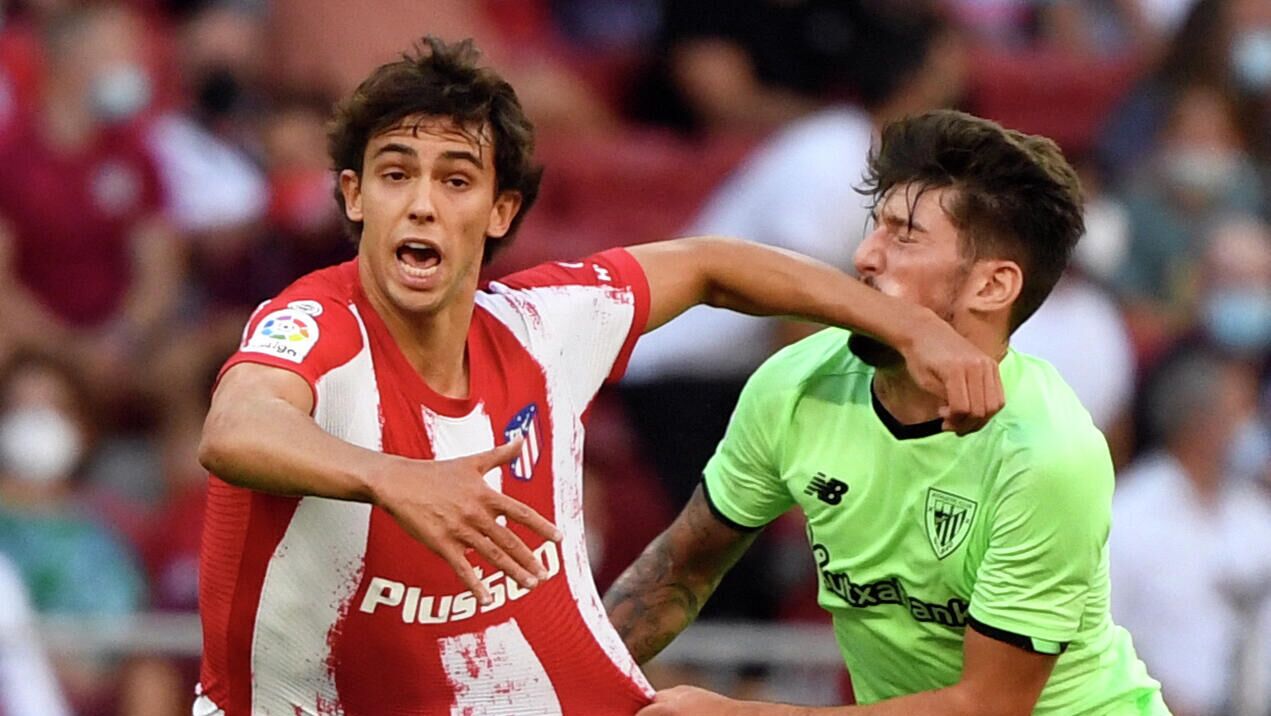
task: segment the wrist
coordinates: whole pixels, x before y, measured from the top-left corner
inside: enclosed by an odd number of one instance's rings
[[[374,453],[373,457],[367,461],[366,465],[355,474],[356,488],[356,499],[378,507],[383,507],[386,499],[387,488],[390,483],[394,465],[405,458],[381,453]]]
[[[895,320],[888,322],[886,334],[878,336],[881,340],[891,346],[904,355],[908,355],[913,348],[941,324],[943,320],[932,310],[920,305],[897,299],[899,309]]]

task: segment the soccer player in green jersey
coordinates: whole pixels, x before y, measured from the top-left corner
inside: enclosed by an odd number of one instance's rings
[[[638,660],[646,662],[692,621],[723,575],[764,526],[795,505],[803,511],[819,581],[819,604],[829,612],[860,706],[813,708],[735,701],[687,686],[664,691],[640,716],[781,715],[1167,715],[1158,687],[1134,653],[1128,633],[1110,621],[1107,548],[1113,471],[1106,443],[1075,396],[1049,364],[1009,349],[1009,336],[1049,295],[1083,230],[1080,186],[1055,144],[959,112],[937,111],[888,125],[870,162],[867,186],[875,198],[875,226],[855,255],[862,281],[883,292],[933,309],[974,344],[999,359],[1007,406],[980,430],[962,437],[944,429],[941,401],[911,382],[896,351],[866,336],[829,328],[772,356],[751,378],[699,488],[677,520],[633,564],[605,597],[611,617]]]

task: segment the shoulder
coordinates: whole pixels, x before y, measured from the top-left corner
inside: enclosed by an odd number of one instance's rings
[[[295,281],[276,296],[258,306],[244,328],[238,354],[229,362],[234,363],[251,355],[268,357],[265,361],[285,368],[302,364],[310,367],[310,378],[349,359],[364,346],[364,328],[354,304],[357,288],[357,265],[355,260],[308,274]]]
[[[1004,381],[1007,387],[1007,406],[992,423],[1000,433],[1003,464],[1006,471],[1067,489],[1082,488],[1110,494],[1113,480],[1111,459],[1106,440],[1076,395],[1050,364],[1041,359],[1012,351],[1009,365],[1004,365]]]
[[[765,361],[751,377],[746,388],[750,391],[760,390],[767,393],[797,398],[823,379],[854,375],[866,375],[872,370],[852,354],[848,347],[849,331],[833,327],[829,327],[781,349]]]

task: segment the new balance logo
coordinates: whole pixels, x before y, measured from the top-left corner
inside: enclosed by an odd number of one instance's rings
[[[821,472],[817,472],[804,490],[804,494],[814,495],[821,501],[829,505],[837,505],[841,503],[843,496],[848,490],[849,486],[836,478],[830,477]]]

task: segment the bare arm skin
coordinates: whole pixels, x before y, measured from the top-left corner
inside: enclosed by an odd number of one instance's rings
[[[410,535],[446,559],[483,604],[491,598],[464,554],[471,547],[528,589],[545,575],[543,566],[515,533],[495,521],[501,514],[530,528],[545,538],[559,540],[557,528],[527,506],[487,487],[481,477],[491,468],[512,461],[520,452],[519,440],[468,457],[436,461],[414,460],[361,448],[325,433],[310,417],[314,399],[309,385],[299,376],[282,369],[244,362],[227,370],[214,393],[199,450],[199,461],[213,474],[234,485],[276,494],[309,495],[370,503],[385,509]]]
[[[641,710],[636,716],[908,716],[914,714],[929,716],[1030,716],[1058,657],[1033,653],[978,633],[967,627],[964,643],[964,670],[960,681],[950,687],[908,695],[865,706],[809,707],[735,701],[694,687],[677,687],[659,693],[653,704]]]
[[[741,240],[718,237],[693,237],[628,247],[644,270],[649,282],[652,303],[646,330],[653,330],[694,305],[705,304],[754,315],[782,315],[798,317],[866,333],[894,347],[905,359],[908,370],[920,387],[947,402],[946,427],[962,433],[978,429],[1005,404],[997,362],[968,341],[931,310],[881,293],[828,264],[788,251]]]
[[[711,511],[700,485],[684,509],[670,527],[655,539],[640,556],[618,579],[605,595],[604,600],[612,621],[638,663],[648,662],[693,621],[724,575],[754,541],[759,532],[743,532],[721,522]]]

